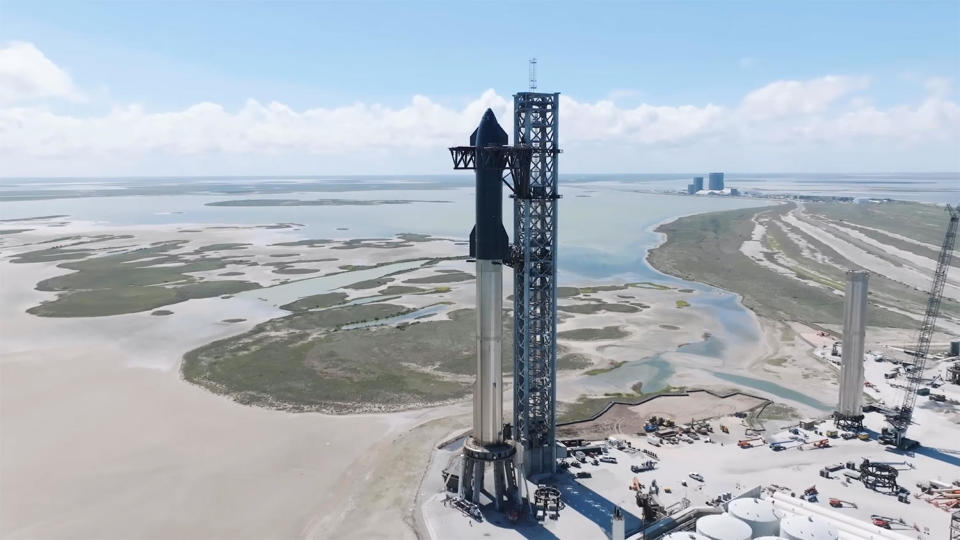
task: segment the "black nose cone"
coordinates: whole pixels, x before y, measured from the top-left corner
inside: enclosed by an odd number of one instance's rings
[[[494,146],[500,146],[508,144],[508,137],[506,133],[499,124],[493,111],[488,108],[484,114],[478,127],[470,137],[470,145],[479,147]]]

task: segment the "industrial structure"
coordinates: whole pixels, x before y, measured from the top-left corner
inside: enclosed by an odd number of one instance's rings
[[[843,315],[843,332],[840,383],[838,406],[834,418],[837,426],[843,429],[853,430],[858,432],[862,430],[863,413],[862,406],[865,375],[863,362],[869,275],[866,271],[851,271],[846,272],[847,279]]]
[[[960,385],[960,357],[960,339],[955,339],[950,342],[949,356],[954,357],[954,363],[947,368],[947,380],[954,384]]]
[[[557,358],[556,337],[557,315],[557,202],[559,198],[557,182],[559,93],[520,92],[514,96],[514,145],[530,151],[528,178],[525,182],[515,181],[514,197],[514,245],[510,262],[514,270],[514,426],[516,439],[520,445],[524,471],[527,476],[553,473],[556,469],[556,394]]]
[[[692,182],[686,185],[686,193],[692,195],[696,194],[705,195],[721,195],[740,196],[740,191],[736,188],[726,188],[724,181],[724,173],[720,172],[709,173],[709,182],[705,189],[703,176],[698,176],[694,177]]]
[[[504,169],[510,170],[515,185],[525,182],[530,154],[528,150],[506,146],[509,138],[497,121],[492,110],[488,109],[477,128],[470,137],[470,146],[455,147],[450,149],[455,169],[474,169],[476,179],[476,218],[469,242],[469,255],[476,263],[477,369],[474,390],[473,430],[464,443],[458,490],[461,499],[477,504],[483,492],[490,495],[496,509],[500,510],[504,503],[518,505],[520,501],[514,457],[516,452],[510,427],[503,424],[502,344],[503,340],[502,299],[502,266],[510,257],[509,242],[502,223],[502,190]],[[484,478],[487,468],[492,468],[494,489],[491,493],[485,486]]]
[[[534,519],[550,522],[560,519],[561,509],[572,508],[579,513],[584,500],[597,509],[595,496],[605,494],[588,490],[586,495],[564,488],[592,475],[586,470],[550,479],[559,467],[605,467],[618,461],[607,453],[622,452],[621,458],[656,456],[652,452],[610,439],[597,443],[556,444],[557,320],[558,115],[559,93],[536,93],[535,60],[531,60],[530,91],[514,94],[513,144],[488,108],[467,145],[450,148],[455,170],[474,170],[476,185],[476,219],[469,241],[469,256],[476,265],[477,354],[472,427],[459,454],[444,473],[445,498],[478,524],[486,517],[498,528],[504,524],[481,514],[481,503],[506,513],[511,522],[519,518],[524,507],[529,508]],[[641,518],[615,504],[602,508],[610,511],[607,536],[616,540],[640,532],[652,538],[669,533],[671,538],[752,539],[775,537],[795,539],[864,537],[901,538],[896,533],[880,530],[876,519],[870,524],[815,505],[815,485],[798,498],[781,486],[770,486],[771,495],[760,495],[760,489],[731,501],[730,492],[722,493],[702,506],[691,507],[687,495],[673,505],[662,504],[656,478],[646,490],[635,476],[632,483]],[[834,419],[837,426],[863,440],[870,439],[863,427],[864,352],[869,276],[868,272],[848,271],[843,316],[843,340],[840,391]],[[934,280],[903,402],[898,409],[883,410],[892,427],[884,429],[880,440],[903,447],[931,339],[955,239],[960,210],[948,207],[951,218],[934,276]],[[503,307],[502,266],[513,268],[513,420],[505,424],[503,416]],[[844,478],[855,478],[872,491],[894,494],[905,503],[895,463],[863,459],[859,467],[849,460]],[[711,173],[705,190],[702,176],[694,178],[687,192],[724,196],[724,173]],[[510,190],[514,208],[514,227],[512,241],[502,223],[504,184]],[[838,431],[828,431],[824,438],[799,444],[798,449],[829,448]],[[634,474],[654,469],[653,460],[648,467],[629,467]],[[742,449],[757,447],[745,437],[738,446]],[[598,515],[589,515],[588,521],[605,528]],[[667,439],[644,434],[651,445]],[[836,468],[825,467],[820,476],[828,479]],[[699,435],[676,438],[692,445]],[[689,477],[703,485],[704,476],[690,472]],[[960,513],[950,526],[960,532]],[[960,493],[944,483],[949,496]],[[773,451],[784,450],[780,444],[769,444]]]
[[[504,503],[521,503],[520,489],[526,477],[554,474],[556,467],[556,294],[557,204],[558,114],[559,93],[536,93],[535,58],[530,61],[530,91],[514,95],[514,146],[507,146],[508,138],[489,108],[470,139],[470,145],[450,148],[455,170],[473,169],[476,176],[476,224],[470,235],[470,257],[476,261],[477,301],[477,377],[474,389],[474,428],[464,444],[459,477],[459,496],[464,500],[479,504],[481,493],[488,493],[499,511]],[[514,384],[514,425],[502,423],[502,268],[505,264],[514,269]],[[514,202],[514,236],[511,244],[502,225],[502,185],[511,189]],[[485,488],[484,477],[488,466],[493,467],[493,494]],[[523,475],[518,479],[516,466],[523,467]],[[508,170],[512,185],[503,175]]]
[[[724,188],[724,172],[711,172],[708,176],[709,181],[708,186],[709,191],[722,191]]]
[[[946,210],[950,216],[948,225],[938,258],[925,314],[918,333],[917,344],[912,353],[915,359],[907,371],[907,382],[899,408],[886,415],[889,426],[882,429],[880,441],[906,450],[916,446],[916,442],[905,437],[912,420],[913,411],[940,308],[943,290],[952,258],[960,215],[960,208],[947,205]]]

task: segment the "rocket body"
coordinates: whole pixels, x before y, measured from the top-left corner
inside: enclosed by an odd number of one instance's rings
[[[488,109],[476,131],[471,136],[471,146],[476,146],[476,221],[470,236],[470,256],[476,259],[477,329],[477,377],[474,390],[474,423],[473,436],[481,444],[493,444],[503,442],[502,427],[503,392],[502,383],[502,350],[503,332],[502,309],[502,263],[508,256],[508,239],[502,223],[502,170],[498,154],[485,149],[507,145],[507,135],[499,125],[492,111]]]
[[[477,315],[477,376],[474,392],[474,438],[482,444],[498,443],[502,441],[502,414],[503,404],[502,373],[502,360],[501,356],[503,336],[502,307],[502,264],[484,259],[477,259],[476,264]]]

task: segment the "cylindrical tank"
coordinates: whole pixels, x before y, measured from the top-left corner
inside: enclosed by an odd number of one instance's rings
[[[679,531],[681,532],[676,532],[665,535],[659,540],[709,540],[707,537],[691,531]]]
[[[838,529],[818,518],[807,516],[792,516],[782,520],[780,524],[780,534],[784,539],[791,540],[837,540],[839,535]]]
[[[960,356],[960,339],[950,341],[950,356]]]
[[[709,184],[708,182],[708,190],[724,190],[724,173],[720,172],[713,172],[708,175]]]
[[[864,271],[848,271],[843,312],[843,332],[839,403],[837,411],[841,415],[850,417],[862,415],[862,407],[864,380],[864,345],[869,274]]]
[[[502,412],[503,393],[502,380],[502,360],[501,356],[503,336],[502,305],[502,265],[498,262],[478,258],[476,262],[477,320],[477,375],[474,391],[474,426],[473,437],[481,444],[492,444],[502,442],[503,417]]]
[[[783,540],[782,537],[778,536],[763,536],[759,537],[757,537],[753,540]]]
[[[748,524],[752,531],[752,536],[774,536],[780,533],[780,517],[775,511],[772,503],[755,498],[742,498],[731,501],[728,506],[728,512],[734,517]]]
[[[696,532],[712,540],[749,540],[752,536],[752,531],[749,525],[727,513],[704,516],[698,519],[696,523]]]

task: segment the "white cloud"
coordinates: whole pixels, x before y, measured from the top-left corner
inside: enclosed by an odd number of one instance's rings
[[[924,85],[930,95],[941,98],[948,96],[952,89],[952,82],[950,79],[943,77],[932,77],[925,81]]]
[[[806,81],[788,80],[774,82],[747,94],[742,101],[741,109],[749,118],[766,119],[795,115],[804,115],[821,112],[840,98],[855,91],[862,90],[869,86],[869,80],[864,77],[831,76]]]
[[[282,103],[249,100],[236,111],[208,101],[179,110],[154,112],[137,105],[117,105],[106,113],[86,116],[61,113],[47,104],[31,101],[43,97],[74,97],[78,95],[67,75],[30,44],[14,44],[0,52],[0,94],[9,104],[0,104],[0,161],[5,175],[157,174],[212,174],[449,172],[445,147],[464,143],[486,108],[492,108],[508,133],[512,133],[510,100],[490,89],[461,107],[448,107],[420,94],[399,108],[360,102],[348,106],[296,110]],[[926,84],[928,95],[919,102],[880,108],[861,92],[870,83],[863,77],[829,76],[815,79],[777,81],[746,94],[738,106],[641,104],[627,108],[607,99],[589,103],[562,94],[560,109],[564,169],[588,172],[719,169],[738,170],[774,170],[843,168],[849,170],[877,168],[877,164],[902,170],[957,169],[960,165],[956,150],[960,145],[960,106],[949,98],[948,81],[933,79]],[[14,65],[25,58],[42,59],[28,70]],[[18,85],[6,84],[12,73],[19,74]]]
[[[5,104],[53,97],[76,101],[83,98],[76,89],[68,73],[56,65],[31,43],[21,42],[12,42],[0,49],[0,104]]]
[[[643,144],[662,143],[677,143],[688,139],[706,136],[716,131],[723,122],[726,112],[721,106],[709,105],[703,107],[689,106],[655,106],[643,104],[633,108],[619,108],[611,101],[601,101],[594,103],[581,103],[572,98],[561,96],[560,108],[563,128],[561,132],[564,141],[574,142],[589,141],[594,142],[613,141]]]

